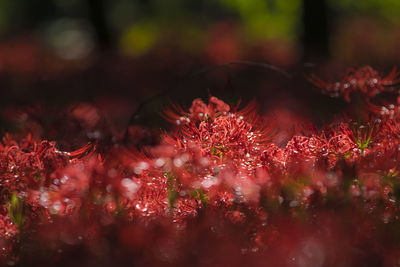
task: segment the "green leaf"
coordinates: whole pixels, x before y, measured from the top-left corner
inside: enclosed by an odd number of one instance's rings
[[[167,177],[167,196],[170,209],[173,209],[175,205],[178,196],[175,186],[176,188],[176,177],[172,174],[168,172],[164,175]]]
[[[9,215],[12,222],[16,224],[18,228],[21,228],[24,222],[24,201],[18,197],[16,193],[13,193],[11,197],[11,200],[8,206],[9,210]]]

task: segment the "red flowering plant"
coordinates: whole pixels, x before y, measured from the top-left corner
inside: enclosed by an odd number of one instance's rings
[[[186,150],[191,147],[197,147],[200,153],[205,158],[201,161],[208,162],[209,168],[209,172],[208,176],[201,176],[199,180],[191,180],[187,186],[198,187],[203,190],[208,189],[214,184],[233,189],[230,193],[240,195],[245,199],[255,199],[253,194],[257,195],[257,190],[255,184],[259,179],[256,174],[262,172],[257,170],[262,167],[261,162],[262,153],[269,145],[270,134],[268,128],[263,128],[260,120],[256,115],[253,104],[242,110],[237,111],[235,110],[231,111],[230,107],[215,97],[211,97],[207,109],[205,104],[200,99],[194,100],[189,114],[180,114],[190,119],[185,123],[181,123],[172,135],[164,135],[164,140],[169,144],[182,150]],[[199,121],[198,118],[204,118]]]
[[[131,164],[135,174],[135,188],[140,185],[130,204],[134,214],[156,217],[171,215],[178,224],[201,215],[203,209],[215,209],[224,214],[231,221],[238,224],[260,222],[278,210],[286,207],[294,216],[303,216],[304,212],[309,213],[320,195],[324,201],[346,201],[349,206],[359,205],[359,198],[370,203],[359,209],[380,210],[379,201],[383,200],[384,209],[382,215],[386,220],[391,217],[395,209],[389,197],[395,184],[383,183],[381,179],[385,169],[376,158],[375,142],[382,130],[376,126],[356,127],[357,123],[343,122],[329,126],[319,132],[315,131],[311,136],[294,136],[283,149],[278,147],[268,141],[268,136],[253,115],[246,117],[242,111],[231,112],[227,105],[216,98],[211,98],[209,106],[197,99],[188,113],[181,112],[177,114],[167,111],[168,118],[178,126],[172,133],[163,135],[164,144],[148,150],[145,157],[140,157]],[[257,246],[257,239],[248,236],[250,244]],[[257,225],[254,231],[266,231],[265,227]]]
[[[312,73],[307,79],[316,87],[320,89],[324,93],[332,97],[342,97],[348,103],[353,103],[350,106],[354,115],[351,115],[357,122],[368,121],[371,113],[389,115],[393,113],[394,105],[390,105],[387,107],[377,104],[372,100],[382,93],[396,93],[400,82],[399,73],[395,66],[387,76],[382,75],[376,70],[369,66],[364,66],[357,69],[349,68],[343,76],[341,80],[336,82],[326,82]]]
[[[396,87],[400,82],[399,73],[396,68],[393,68],[390,74],[384,77],[379,74],[376,70],[369,66],[364,66],[358,69],[349,68],[343,76],[341,81],[333,83],[327,82],[312,74],[309,79],[314,85],[323,90],[323,92],[328,94],[333,97],[344,97],[345,101],[350,102],[351,100],[351,94],[356,93],[360,93],[367,102],[381,92],[393,92]]]
[[[10,251],[18,249],[12,245],[18,243],[21,236],[30,231],[35,224],[51,220],[48,216],[51,214],[65,212],[69,204],[67,199],[49,205],[49,196],[59,190],[59,186],[64,183],[65,177],[61,177],[56,175],[59,170],[65,168],[70,165],[76,164],[81,161],[81,156],[88,153],[93,146],[89,145],[73,152],[64,152],[57,149],[54,142],[42,141],[36,141],[29,135],[24,139],[17,141],[8,135],[3,138],[3,142],[0,144],[1,172],[1,195],[0,202],[2,221],[2,233],[1,238],[3,257],[0,259],[3,263],[8,261],[13,262],[13,257],[19,254]]]
[[[232,205],[236,201],[258,201],[259,184],[266,174],[261,169],[261,156],[263,151],[268,145],[268,133],[260,127],[260,123],[254,113],[253,107],[249,107],[237,112],[230,112],[231,107],[215,97],[211,97],[208,105],[199,99],[194,100],[193,104],[188,113],[184,112],[180,108],[174,107],[181,112],[176,114],[170,110],[164,112],[169,120],[177,124],[177,128],[171,133],[163,135],[163,144],[155,148],[148,149],[147,153],[149,156],[136,159],[136,162],[131,164],[135,176],[134,181],[138,186],[138,192],[129,205],[146,215],[154,214],[156,215],[172,213],[176,220],[196,215],[201,207],[212,205]]]
[[[400,122],[398,105],[393,104],[390,112],[376,112],[367,106],[359,106],[369,116],[361,120],[350,115],[339,117],[332,123],[318,127],[305,128],[293,134],[285,133],[287,143],[277,145],[272,140],[272,126],[258,115],[254,103],[242,109],[229,105],[215,97],[209,97],[208,104],[197,98],[187,111],[177,105],[163,112],[164,117],[175,125],[172,130],[161,135],[159,144],[134,150],[118,143],[112,146],[103,146],[101,155],[96,150],[96,145],[92,144],[72,152],[60,151],[54,142],[36,140],[29,135],[21,140],[5,136],[0,147],[1,194],[0,199],[0,239],[2,263],[15,263],[20,256],[22,265],[29,260],[52,259],[51,263],[72,263],[68,253],[82,252],[80,264],[106,260],[110,265],[121,263],[166,266],[187,265],[195,262],[210,266],[251,264],[256,266],[271,265],[307,266],[342,265],[349,262],[356,265],[368,262],[391,263],[400,257],[396,244],[400,238],[392,234],[399,225],[400,174],[399,170]],[[352,93],[357,92],[367,102],[379,92],[397,84],[396,72],[383,79],[369,67],[347,74],[344,82],[334,90],[349,100]],[[38,256],[41,250],[49,252],[47,257]]]

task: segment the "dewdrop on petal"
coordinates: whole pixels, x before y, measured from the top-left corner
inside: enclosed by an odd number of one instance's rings
[[[139,185],[129,178],[124,178],[121,180],[121,184],[122,186],[125,190],[123,193],[124,196],[128,198],[130,198],[134,196],[134,195],[138,190],[140,186],[141,185]]]

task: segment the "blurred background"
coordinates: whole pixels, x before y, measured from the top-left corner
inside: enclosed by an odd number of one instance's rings
[[[34,120],[39,124],[59,129],[58,133],[40,129],[37,135],[59,140],[69,140],[66,136],[71,125],[65,122],[61,111],[67,111],[79,120],[89,116],[85,126],[97,123],[96,118],[101,118],[114,127],[116,135],[131,125],[164,128],[159,112],[171,101],[188,106],[194,97],[207,97],[209,93],[221,97],[229,103],[236,103],[240,99],[247,101],[256,98],[264,113],[278,109],[289,117],[297,116],[310,117],[316,121],[327,120],[326,114],[340,108],[343,103],[320,95],[305,81],[304,74],[315,72],[327,79],[337,78],[349,66],[371,65],[386,72],[400,60],[400,0],[212,0],[37,0],[0,0],[0,95],[1,131],[6,132],[20,130],[26,120]],[[98,138],[94,131],[88,138]],[[229,64],[238,61],[251,61],[238,64]]]

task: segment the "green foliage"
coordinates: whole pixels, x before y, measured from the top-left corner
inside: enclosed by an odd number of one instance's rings
[[[13,193],[11,197],[11,199],[8,206],[10,219],[11,219],[14,224],[19,228],[21,228],[24,222],[24,201],[17,196],[16,193]]]
[[[338,9],[343,12],[352,13],[352,14],[357,13],[369,14],[375,17],[378,16],[384,18],[393,22],[400,23],[400,19],[399,15],[400,9],[400,1],[396,0],[361,0],[363,1],[355,0],[330,0],[328,2],[331,7]]]
[[[198,189],[197,189],[193,191],[192,190],[191,196],[196,199],[200,200],[203,205],[208,203],[208,197],[204,191],[200,188]]]
[[[167,195],[169,206],[171,210],[175,207],[176,199],[177,201],[178,196],[176,188],[176,182],[177,184],[176,178],[174,175],[168,172],[164,174],[167,178]]]
[[[11,0],[0,0],[0,34],[6,32],[7,30],[11,25],[14,19],[18,17],[17,10],[18,5],[18,1],[16,0],[15,1]]]
[[[256,39],[265,38],[273,38],[292,39],[298,37],[298,29],[295,27],[300,23],[301,9],[301,0],[295,0],[290,1],[282,0],[273,0],[269,1],[263,0],[256,0],[252,1],[244,0],[221,0],[227,7],[232,9],[239,14],[243,22],[245,31],[252,37]]]
[[[141,24],[136,24],[128,28],[124,35],[122,37],[120,41],[120,47],[122,51],[126,54],[134,56],[139,56],[144,54],[149,51],[156,42],[158,38],[158,27],[150,23],[139,23]]]

